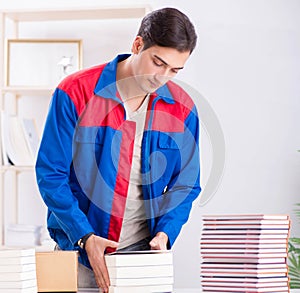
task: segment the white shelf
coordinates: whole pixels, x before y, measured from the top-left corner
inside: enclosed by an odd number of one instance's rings
[[[6,17],[18,22],[24,21],[28,22],[35,21],[49,21],[70,20],[103,19],[107,19],[138,18],[142,17],[150,10],[150,6],[146,5],[142,5],[138,6],[113,6],[84,9],[80,8],[68,9],[58,9],[36,10],[5,10],[1,11]]]
[[[17,95],[39,96],[47,96],[51,95],[54,89],[53,88],[41,87],[15,87],[9,86],[11,87],[6,87],[2,88],[2,92],[5,93],[11,93]]]
[[[137,5],[122,5],[95,7],[90,7],[85,9],[79,8],[38,9],[34,10],[23,9],[5,10],[0,10],[0,67],[3,71],[0,75],[0,110],[6,110],[13,114],[18,114],[20,109],[18,107],[18,99],[20,96],[51,97],[55,88],[45,87],[5,86],[5,74],[4,70],[7,64],[7,58],[5,50],[8,37],[14,39],[19,39],[20,23],[25,22],[67,21],[96,20],[119,19],[126,19],[143,18],[152,8],[148,5]],[[34,172],[34,166],[12,166],[0,165],[0,245],[5,243],[5,225],[13,223],[18,223],[18,176],[20,172]],[[0,143],[0,154],[2,153]]]
[[[22,166],[8,165],[4,165],[0,167],[0,172],[14,171],[17,172],[30,171],[34,171],[34,166]]]

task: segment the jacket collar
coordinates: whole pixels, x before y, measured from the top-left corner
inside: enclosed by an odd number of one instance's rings
[[[114,59],[110,62],[106,64],[96,85],[93,93],[104,98],[112,99],[120,103],[121,101],[117,93],[116,80],[116,76],[117,66],[118,62],[122,61],[128,58],[131,54],[120,54]],[[171,94],[169,90],[167,85],[163,85],[163,86],[156,90],[155,94],[157,97],[157,99],[162,99],[166,102],[171,104],[175,103],[174,99]]]

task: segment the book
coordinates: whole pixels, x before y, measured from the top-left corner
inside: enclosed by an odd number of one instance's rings
[[[220,282],[228,282],[232,284],[236,283],[237,284],[245,283],[249,286],[260,286],[259,284],[261,284],[261,286],[264,286],[267,284],[275,284],[278,282],[288,282],[288,278],[287,276],[283,277],[264,277],[260,278],[250,277],[227,277],[225,278],[212,276],[209,276],[205,277],[201,277],[201,282],[213,282],[211,283]]]
[[[6,122],[7,118],[6,115],[4,111],[1,111],[1,121],[0,119],[1,127],[1,148],[2,154],[1,152],[2,160],[2,164],[5,165],[10,165],[10,163],[8,159],[7,153],[6,146],[9,142],[8,141],[8,136],[6,128],[5,130],[5,125],[8,123]]]
[[[248,293],[253,292],[257,293],[264,292],[270,292],[274,293],[281,292],[281,293],[286,292],[288,293],[289,291],[288,287],[287,286],[275,287],[252,288],[242,287],[243,289],[230,286],[224,286],[226,287],[220,286],[202,286],[202,290],[205,290],[205,292],[212,292],[210,291],[217,292],[243,292]]]
[[[284,268],[286,269],[287,267],[285,263],[272,263],[274,264],[266,263],[261,264],[257,263],[232,263],[202,263],[201,262],[200,267],[204,269],[211,268],[215,269],[222,268],[229,268],[248,269],[255,269],[253,268],[260,269],[269,269],[280,268]]]
[[[230,243],[232,244],[226,243],[220,243],[220,241],[216,243],[204,243],[200,242],[201,246],[201,249],[205,250],[208,249],[221,249],[219,250],[226,249],[253,249],[259,249],[263,250],[268,249],[281,249],[286,250],[287,246],[286,241],[281,243],[246,243],[248,242],[242,243]]]
[[[29,120],[23,121],[23,119],[16,115],[11,115],[2,111],[1,116],[1,121],[2,155],[4,164],[11,164],[21,166],[33,166],[35,162],[35,157],[32,153],[35,152],[35,147],[36,133],[33,134],[34,129],[30,125]]]
[[[0,266],[17,265],[34,264],[36,263],[36,259],[35,256],[25,256],[23,257],[1,257],[0,260]]]
[[[0,247],[0,263],[2,258],[12,258],[28,256],[35,256],[35,249],[33,248],[26,248],[8,247]]]
[[[241,223],[243,224],[208,224],[203,226],[203,230],[234,230],[232,229],[244,231],[245,230],[270,230],[273,232],[277,230],[285,230],[289,229],[289,224],[263,224],[245,224]]]
[[[259,252],[251,253],[246,250],[245,252],[233,253],[228,253],[224,252],[218,253],[207,253],[202,255],[204,259],[205,258],[229,258],[229,257],[233,259],[241,258],[244,259],[249,259],[253,258],[256,259],[261,258],[259,259],[267,258],[265,259],[278,258],[286,258],[287,256],[287,252],[277,253],[267,253]]]
[[[238,244],[247,245],[251,244],[260,246],[261,245],[273,245],[271,244],[280,245],[285,245],[286,247],[287,241],[288,240],[284,237],[278,239],[276,238],[248,238],[250,239],[233,238],[229,239],[225,238],[221,238],[214,239],[202,237],[200,241],[201,246],[209,244],[214,245],[233,245]]]
[[[37,285],[37,283],[36,278],[34,279],[32,279],[20,281],[1,281],[0,284],[0,289],[23,289],[27,288],[36,287]]]
[[[290,224],[290,220],[287,219],[285,220],[258,219],[240,220],[221,220],[216,219],[216,220],[205,220],[203,226],[218,225],[218,226],[231,225],[245,226],[246,225],[256,225],[260,226],[269,225],[288,225]]]
[[[287,268],[283,269],[268,269],[264,270],[260,269],[202,269],[201,271],[201,275],[204,276],[212,276],[210,275],[216,276],[229,277],[233,276],[246,277],[282,277],[287,276]]]
[[[155,286],[136,286],[120,287],[110,286],[109,289],[109,293],[171,293],[173,290],[173,286],[171,285],[159,285]]]
[[[277,230],[286,230],[290,228],[289,224],[275,224],[277,225],[270,224],[242,224],[244,223],[238,224],[233,224],[227,223],[229,224],[204,224],[203,226],[203,230],[236,230],[242,232],[248,232],[248,230],[257,230],[257,232],[261,231],[268,230],[273,232]]]
[[[220,248],[200,248],[201,253],[205,256],[207,254],[217,254],[215,255],[223,254],[224,252],[232,254],[233,256],[236,254],[261,254],[268,255],[268,257],[272,256],[276,256],[280,254],[286,254],[287,252],[287,248],[260,248],[259,249],[255,248],[248,248],[250,247],[244,248],[228,248],[224,247]]]
[[[279,282],[277,281],[273,282],[255,283],[247,282],[243,282],[242,280],[239,282],[232,282],[226,281],[226,278],[223,278],[223,280],[218,282],[218,281],[212,282],[214,281],[202,281],[201,284],[202,287],[207,286],[211,286],[209,287],[216,286],[220,287],[220,286],[224,287],[228,287],[230,283],[230,287],[235,287],[240,288],[244,286],[247,288],[267,288],[271,287],[272,288],[277,287],[288,286],[288,281],[284,282]]]
[[[171,275],[170,277],[157,277],[137,278],[120,278],[114,279],[116,278],[110,278],[110,282],[112,286],[140,286],[159,285],[171,285],[174,283],[174,279]]]
[[[39,144],[40,138],[39,138],[37,130],[34,119],[24,118],[19,117],[20,120],[24,135],[27,146],[31,154],[35,161],[37,155]]]
[[[242,230],[236,229],[203,229],[203,235],[210,235],[212,234],[216,236],[219,235],[234,235],[244,237],[252,235],[256,235],[261,237],[261,235],[266,235],[271,236],[276,239],[276,235],[282,234],[286,236],[287,235],[289,234],[289,227],[285,229],[246,229]]]
[[[249,220],[253,219],[258,220],[256,219],[265,220],[289,220],[289,215],[283,214],[225,214],[221,215],[204,215],[203,214],[202,219],[204,222],[208,220]]]
[[[37,289],[38,290],[36,286],[32,286],[34,287],[23,288],[11,289],[7,288],[3,289],[0,288],[0,293],[37,293]]]
[[[257,264],[270,263],[286,263],[286,257],[275,257],[263,258],[258,256],[254,257],[242,257],[244,256],[237,257],[233,257],[229,255],[226,255],[222,257],[215,257],[217,256],[209,257],[202,257],[202,262],[219,263],[253,263]]]
[[[118,266],[136,266],[145,265],[149,266],[153,265],[157,266],[158,265],[173,265],[173,256],[171,251],[149,250],[147,251],[124,251],[118,252],[118,251],[105,255],[105,259],[107,267]]]
[[[110,288],[109,292],[171,292],[174,280],[173,275],[173,256],[171,251],[147,250],[149,251],[118,251],[105,255],[105,259],[112,287]]]
[[[11,282],[28,280],[37,278],[36,277],[36,270],[34,269],[35,270],[25,272],[21,272],[17,273],[7,272],[1,273],[0,278],[0,283],[4,281]]]
[[[142,278],[159,277],[157,276],[164,277],[172,277],[173,275],[173,266],[171,265],[148,266],[142,266],[131,266],[111,267],[109,266],[107,267],[110,278],[114,279],[119,278]]]
[[[36,266],[35,263],[25,264],[6,265],[2,265],[0,259],[0,273],[15,273],[26,272],[36,270]]]
[[[221,215],[205,216],[203,219],[203,226],[201,234],[200,247],[201,257],[202,261],[200,266],[201,274],[201,286],[203,292],[270,292],[274,293],[279,292],[289,292],[288,283],[288,269],[287,262],[288,240],[290,225],[290,220],[288,215],[265,215],[261,214],[257,215]]]

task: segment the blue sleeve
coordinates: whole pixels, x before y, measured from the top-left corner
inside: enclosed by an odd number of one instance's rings
[[[56,221],[60,228],[65,232],[72,244],[77,242],[82,236],[93,230],[85,214],[80,210],[77,199],[74,196],[68,183],[72,161],[72,146],[73,136],[76,125],[78,119],[78,115],[75,107],[72,101],[66,93],[58,88],[53,95],[45,125],[44,131],[39,150],[36,163],[36,174],[38,186],[42,197],[48,208],[48,222],[50,216]]]
[[[166,212],[159,217],[155,229],[155,234],[159,232],[165,232],[169,238],[169,249],[173,245],[180,232],[182,227],[188,219],[192,206],[193,201],[197,198],[201,190],[200,183],[200,164],[199,141],[199,121],[196,108],[195,106],[185,121],[185,128],[183,137],[182,146],[180,151],[181,155],[181,165],[179,170],[173,177],[168,187],[168,190],[162,195],[163,201],[161,208],[166,211]]]

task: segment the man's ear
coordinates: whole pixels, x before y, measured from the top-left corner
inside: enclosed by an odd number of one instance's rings
[[[137,54],[142,51],[143,45],[144,45],[143,40],[144,39],[140,36],[136,36],[136,37],[132,45],[132,50],[131,50],[133,54]]]

